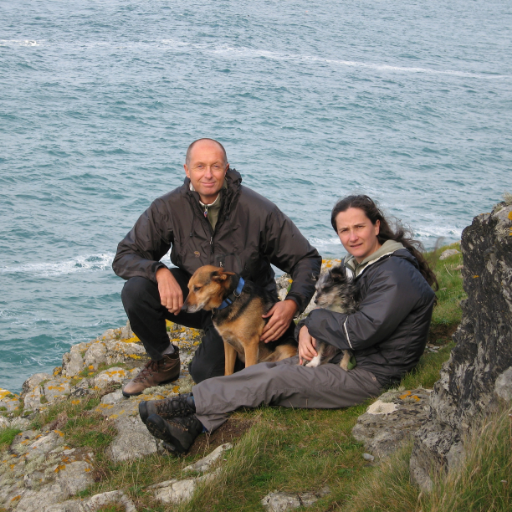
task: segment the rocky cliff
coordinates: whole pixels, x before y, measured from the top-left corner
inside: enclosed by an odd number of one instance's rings
[[[454,337],[456,344],[447,363],[443,367],[439,381],[435,385],[432,393],[429,419],[417,433],[410,464],[411,475],[424,491],[432,487],[431,473],[442,468],[447,471],[457,466],[465,455],[464,442],[466,435],[477,427],[483,416],[496,409],[500,399],[512,400],[512,200],[496,205],[491,213],[480,215],[463,231],[461,245],[464,261],[463,275],[464,287],[468,297],[462,304],[463,319]]]

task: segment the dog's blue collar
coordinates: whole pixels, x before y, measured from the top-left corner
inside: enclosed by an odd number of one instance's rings
[[[227,297],[225,298],[221,304],[217,309],[220,310],[225,308],[233,303],[240,295],[245,284],[244,278],[240,277],[239,276],[239,281],[237,286],[235,290]]]

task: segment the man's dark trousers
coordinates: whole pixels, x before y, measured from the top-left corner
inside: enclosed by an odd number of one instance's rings
[[[126,282],[122,291],[121,298],[133,332],[139,337],[152,360],[158,360],[162,358],[162,353],[169,345],[169,339],[166,328],[165,319],[184,326],[204,330],[204,336],[189,367],[190,373],[194,381],[198,383],[209,378],[224,375],[224,342],[213,325],[210,311],[200,311],[196,313],[186,313],[182,311],[176,315],[169,312],[161,303],[157,283],[142,277],[133,277]],[[171,268],[170,271],[182,289],[184,301],[189,293],[187,285],[190,278],[189,274],[178,268]],[[282,337],[293,337],[294,322]],[[237,359],[234,371],[239,371],[245,367],[244,363]]]

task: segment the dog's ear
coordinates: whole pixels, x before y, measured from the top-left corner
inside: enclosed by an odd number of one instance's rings
[[[211,279],[220,283],[221,282],[226,280],[229,275],[235,275],[235,273],[226,271],[214,271],[211,275]]]

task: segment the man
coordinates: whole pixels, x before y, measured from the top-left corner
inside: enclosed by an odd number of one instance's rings
[[[188,292],[187,284],[192,273],[200,267],[207,264],[223,267],[269,290],[277,301],[265,317],[269,319],[261,338],[265,343],[293,334],[293,317],[304,310],[314,293],[315,281],[320,271],[321,259],[318,253],[301,234],[293,222],[272,203],[241,184],[241,175],[229,166],[224,146],[212,139],[199,139],[188,147],[184,169],[187,176],[182,186],[155,200],[119,245],[113,265],[116,274],[127,280],[122,292],[122,300],[133,330],[141,340],[151,359],[136,377],[123,388],[123,395],[130,396],[141,394],[146,388],[177,379],[180,371],[179,349],[168,341],[165,319],[190,327],[204,329],[205,335],[189,367],[191,375],[196,383],[211,377],[224,375],[224,343],[213,326],[210,312],[202,311],[191,314],[180,311]],[[293,283],[285,300],[278,302],[272,264],[292,275]],[[171,262],[178,268],[167,268],[160,260],[171,247]]]

